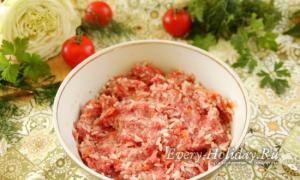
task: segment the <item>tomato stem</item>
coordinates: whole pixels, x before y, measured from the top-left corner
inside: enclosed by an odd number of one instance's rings
[[[179,11],[179,9],[177,8],[173,8],[173,18],[176,19],[177,15],[177,14]]]
[[[84,33],[84,30],[82,26],[79,26],[78,28],[77,26],[76,33],[75,43],[79,45],[81,44],[81,38]]]

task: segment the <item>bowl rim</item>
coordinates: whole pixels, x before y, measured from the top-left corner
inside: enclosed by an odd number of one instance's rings
[[[60,98],[62,95],[66,86],[79,71],[87,65],[100,57],[117,49],[126,47],[144,44],[165,44],[179,47],[191,50],[206,56],[210,59],[214,61],[224,68],[234,79],[237,83],[244,97],[244,101],[246,109],[246,120],[244,128],[242,134],[237,142],[234,147],[236,152],[243,142],[248,130],[250,121],[250,106],[248,94],[241,80],[234,70],[231,68],[224,62],[210,53],[202,49],[180,42],[173,41],[167,40],[161,40],[152,39],[148,40],[138,40],[125,42],[110,46],[97,52],[78,65],[66,76],[58,90],[54,101],[53,108],[53,118],[54,128],[59,141],[63,148],[71,159],[78,165],[83,169],[93,175],[99,178],[107,180],[111,180],[111,178],[97,172],[87,166],[79,159],[73,154],[69,150],[66,144],[62,138],[60,128],[59,130],[58,115],[58,109],[60,101]],[[203,178],[208,176],[212,174],[226,163],[233,154],[231,154],[229,158],[223,159],[222,162],[211,168],[209,170],[194,177],[190,180]]]

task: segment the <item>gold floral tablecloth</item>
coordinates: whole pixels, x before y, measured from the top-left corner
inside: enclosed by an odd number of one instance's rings
[[[212,179],[300,179],[300,58],[300,42],[290,36],[280,35],[277,40],[280,45],[278,53],[270,52],[260,52],[255,55],[261,60],[259,66],[266,69],[271,68],[274,62],[279,58],[285,61],[286,67],[290,70],[292,75],[289,81],[291,87],[285,95],[278,97],[272,90],[259,88],[257,76],[249,74],[243,71],[237,70],[245,85],[250,97],[251,109],[251,119],[250,128],[244,143],[245,148],[250,151],[261,152],[261,148],[268,147],[279,150],[279,158],[277,162],[267,166],[252,164],[248,162],[240,163],[230,163],[221,168],[218,172]],[[3,138],[0,142],[0,180],[8,179],[12,180],[23,179],[39,180],[44,179],[62,180],[67,179],[94,179],[91,176],[79,167],[68,157],[59,143],[54,132],[51,107],[47,105],[37,105],[33,99],[29,102],[20,104],[22,109],[22,114],[13,119],[21,128],[11,143],[7,143]],[[161,26],[161,18],[166,9],[174,4],[184,3],[186,1],[158,0],[109,0],[108,2],[112,7],[114,11],[114,18],[133,28],[133,34],[113,35],[103,35],[99,33],[92,34],[93,39],[97,45],[98,50],[117,43],[131,40],[142,39],[173,39],[165,33]],[[288,17],[294,10],[300,8],[300,0],[276,0],[276,5],[283,14],[283,18],[275,30],[280,33],[286,30],[288,25]],[[221,40],[217,46],[211,48],[210,51],[228,63],[232,63],[237,58],[237,54],[228,42]],[[73,0],[76,5],[76,9],[80,12],[87,6],[89,0]]]

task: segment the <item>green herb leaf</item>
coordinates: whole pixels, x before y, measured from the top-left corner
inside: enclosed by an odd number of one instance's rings
[[[270,32],[266,32],[264,36],[258,37],[257,37],[256,41],[257,39],[257,45],[258,43],[259,47],[261,47],[265,49],[269,49],[275,51],[277,51],[278,47],[278,45],[276,41],[277,35],[276,33]]]
[[[191,16],[195,18],[195,20],[200,21],[198,22],[203,22],[204,10],[205,12],[206,6],[206,2],[201,0],[202,1],[197,0],[193,0],[189,2],[188,7],[188,11],[189,11]]]
[[[247,49],[247,44],[249,40],[248,34],[243,31],[240,31],[236,34],[232,35],[231,39],[231,43],[234,48],[239,52],[237,53],[243,54],[243,50],[244,52],[246,47]]]
[[[34,92],[34,98],[37,104],[42,104],[49,103],[51,105],[53,104],[55,96],[56,96],[57,91],[60,86],[60,83],[55,83],[57,84],[52,84],[48,86],[40,88],[37,88]]]
[[[264,71],[260,71],[262,72],[258,73],[258,76],[264,77],[263,78],[260,82],[260,86],[261,88],[270,87],[272,86],[272,79],[269,74]]]
[[[15,54],[14,54],[16,58],[19,62],[22,62],[23,57],[26,55],[26,51],[28,47],[28,39],[24,39],[16,38],[14,41],[15,50]]]
[[[37,81],[39,78],[50,74],[50,68],[48,64],[42,61],[41,57],[37,54],[31,54],[26,51],[28,44],[28,39],[17,38],[12,42],[6,41],[4,40],[0,50],[0,65],[1,83],[4,84],[8,83],[12,83],[13,86],[26,85],[28,80]],[[6,81],[7,82],[3,82],[3,80]]]
[[[240,68],[248,67],[249,74],[250,73],[252,73],[257,65],[257,62],[252,55],[250,50],[248,47],[248,43],[249,39],[248,34],[241,30],[236,34],[232,35],[231,42],[232,46],[236,49],[240,56],[236,62],[232,65],[235,68],[241,67]]]
[[[280,77],[290,77],[291,75],[289,71],[283,67],[283,62],[277,62],[279,63],[275,63],[274,68],[274,70],[277,76]]]
[[[17,78],[19,74],[20,69],[20,65],[16,64],[11,64],[9,65],[3,70],[2,75],[1,73],[3,79],[11,83],[15,84],[17,82]]]
[[[17,54],[21,54],[20,55],[25,52],[25,51],[28,47],[28,39],[24,38],[25,39],[17,38],[12,42],[8,42],[10,41],[3,40],[0,50],[0,53],[1,51],[3,55],[12,55],[16,56]]]
[[[103,27],[99,25],[90,24],[85,22],[83,22],[81,26],[78,27],[77,32],[78,33],[87,33],[91,30],[93,31],[97,31],[103,34],[103,35],[107,35],[111,36],[112,34],[117,35],[131,34],[132,32],[132,31],[129,27],[122,23],[116,21],[112,21],[111,23],[104,27]]]
[[[260,87],[264,88],[267,87],[271,88],[277,94],[279,95],[284,94],[288,87],[289,89],[289,84],[287,80],[282,78],[285,77],[290,77],[290,74],[288,70],[283,68],[283,62],[275,63],[273,71],[274,70],[275,73],[271,73],[276,75],[271,76],[271,75],[272,74],[265,71],[260,71],[257,75],[262,78],[260,82]]]
[[[273,82],[272,89],[276,91],[275,92],[279,95],[282,94],[287,90],[285,89],[289,88],[289,84],[287,80],[285,79],[275,79]]]
[[[272,0],[268,2],[261,0],[242,0],[241,3],[240,7],[241,9],[240,11],[241,13],[239,17],[243,20],[240,21],[244,22],[248,20],[246,18],[251,16],[254,12],[255,13],[258,19],[262,19],[264,24],[264,29],[267,31],[272,30],[280,19],[282,18],[281,14],[278,9],[274,6],[274,1]]]
[[[193,45],[203,49],[208,50],[209,48],[210,47],[216,44],[217,42],[216,38],[211,34],[207,34],[206,36],[197,35],[194,39],[193,41]]]
[[[249,19],[249,24],[246,28],[247,32],[249,33],[253,33],[258,34],[262,32],[263,30],[264,32],[264,26],[263,19],[259,18],[257,18],[257,16],[254,12],[251,16],[250,21]]]
[[[3,39],[2,44],[0,50],[0,52],[4,55],[13,55],[15,51],[14,44],[11,42],[4,40]]]
[[[33,81],[37,81],[39,77],[47,75],[51,74],[50,73],[50,69],[48,65],[42,61],[41,57],[37,54],[33,54],[28,57],[30,59],[25,59],[26,65],[25,69],[24,70],[24,75],[25,77],[33,80]]]
[[[9,62],[6,57],[2,54],[0,52],[0,71],[2,71],[8,67],[9,66]]]
[[[283,67],[284,63],[282,62],[277,62],[276,64],[275,62],[274,69],[276,71]]]
[[[16,123],[11,120],[11,118],[18,115],[20,111],[18,107],[15,105],[6,100],[1,100],[0,98],[0,139],[5,138],[9,143],[14,138],[16,134],[19,129]]]
[[[298,24],[297,24],[293,27],[284,33],[285,34],[295,37],[300,37],[300,23]]]
[[[17,38],[14,40],[15,52],[24,52],[26,51],[28,47],[28,43],[29,43],[27,38],[21,39],[22,38]]]
[[[227,40],[230,40],[232,45],[238,53],[239,56],[236,62],[231,65],[235,68],[247,68],[250,74],[254,71],[258,63],[250,48],[251,42],[256,42],[257,49],[269,49],[277,52],[278,46],[276,39],[278,34],[271,32],[281,18],[281,14],[275,6],[272,0],[268,2],[261,0],[190,0],[187,9],[192,17],[193,19],[193,25],[188,38],[195,46],[202,48],[207,49],[212,45],[220,38]],[[291,76],[287,69],[282,68],[284,63],[276,63],[274,66],[274,72],[270,73],[262,71],[257,74],[261,79],[260,85],[262,88],[269,87],[273,89],[278,94],[284,93],[288,86],[288,81],[282,78]],[[295,27],[286,33],[300,38],[300,25]]]

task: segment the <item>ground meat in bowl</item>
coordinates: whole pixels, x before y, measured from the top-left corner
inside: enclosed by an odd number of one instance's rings
[[[230,129],[233,112],[232,103],[213,91],[208,90],[195,81],[194,77],[179,71],[172,71],[166,74],[157,68],[149,64],[138,64],[133,67],[128,74],[115,77],[109,80],[99,96],[89,101],[81,110],[80,117],[74,124],[73,134],[77,142],[80,155],[83,161],[87,166],[104,175],[116,179],[185,179],[193,177],[208,170],[210,162],[205,158],[198,159],[194,156],[187,160],[172,158],[168,158],[167,149],[175,149],[179,152],[201,153],[206,154],[210,152],[212,148],[218,148],[226,152],[231,141]]]

